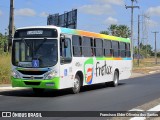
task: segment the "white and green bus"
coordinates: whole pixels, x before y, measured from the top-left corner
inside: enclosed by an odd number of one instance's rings
[[[60,89],[71,88],[74,93],[78,93],[81,87],[83,86],[101,83],[105,83],[114,86],[118,85],[119,80],[126,79],[130,77],[132,68],[132,61],[130,43],[130,39],[112,36],[90,32],[85,31],[59,27],[53,26],[37,26],[35,27],[26,27],[17,29],[14,36],[13,40],[12,49],[12,74],[11,78],[13,87],[29,87],[33,88],[33,91],[37,93],[43,92],[44,89]]]

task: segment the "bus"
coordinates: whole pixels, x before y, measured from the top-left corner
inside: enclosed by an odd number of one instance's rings
[[[26,87],[33,88],[34,93],[42,93],[46,89],[63,89],[70,88],[73,93],[79,93],[82,86],[91,85],[100,83],[104,83],[108,85],[116,87],[120,80],[126,79],[131,76],[132,69],[132,65],[131,48],[130,46],[131,42],[129,38],[124,38],[101,34],[97,33],[74,29],[65,28],[53,26],[36,26],[32,27],[26,27],[20,28],[16,30],[12,42],[12,76],[11,74],[12,87]]]

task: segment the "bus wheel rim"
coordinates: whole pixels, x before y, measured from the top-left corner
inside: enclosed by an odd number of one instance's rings
[[[118,84],[118,78],[116,74],[115,78],[115,82],[114,80],[115,84]]]
[[[76,78],[75,77],[74,83],[74,87],[76,90],[79,89],[79,80]]]

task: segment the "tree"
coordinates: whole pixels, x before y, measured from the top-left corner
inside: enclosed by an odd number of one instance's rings
[[[108,34],[119,37],[129,38],[131,34],[131,32],[128,26],[124,25],[121,25],[111,24],[108,29],[108,31],[101,31],[100,33],[105,34],[109,35]]]
[[[4,43],[7,43],[7,35],[2,35],[4,34],[0,33],[0,53],[3,51]]]
[[[141,42],[140,45],[140,49],[139,47],[140,51],[140,55],[142,55],[144,57],[148,57],[153,56],[154,52],[153,53],[151,45],[143,45]],[[134,53],[137,54],[138,54],[138,49],[136,45],[134,48]]]
[[[131,31],[128,29],[130,28],[125,25],[120,25],[118,26],[117,27],[117,34],[116,32],[117,35],[116,36],[127,38],[129,38],[131,34]]]
[[[101,31],[100,34],[110,35],[109,34],[109,32],[107,31]]]
[[[115,24],[114,24],[110,25],[110,27],[108,29],[111,35],[116,36],[117,36],[117,30],[118,26]]]

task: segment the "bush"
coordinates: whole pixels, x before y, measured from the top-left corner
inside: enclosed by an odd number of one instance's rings
[[[11,83],[10,80],[11,66],[11,55],[7,53],[1,53],[0,56],[0,84],[7,84]]]

